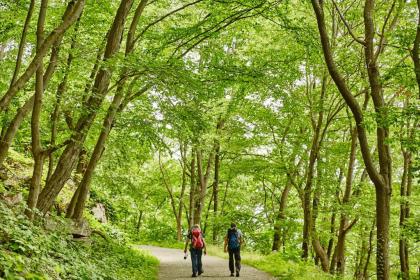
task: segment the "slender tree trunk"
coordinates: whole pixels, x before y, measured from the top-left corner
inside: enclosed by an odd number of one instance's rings
[[[182,160],[182,176],[181,191],[179,201],[178,209],[178,213],[176,217],[177,219],[177,239],[178,241],[182,241],[182,216],[184,205],[184,197],[186,189],[187,183],[187,162],[186,160],[187,146],[186,144],[182,145],[181,143],[180,148],[182,155],[183,153]]]
[[[386,123],[382,121],[387,119],[387,115],[386,105],[383,98],[377,62],[378,57],[374,51],[374,44],[375,28],[373,18],[374,0],[365,0],[364,14],[365,40],[360,42],[364,45],[365,63],[369,79],[370,90],[376,113],[377,131],[376,137],[379,162],[379,173],[373,162],[370,152],[366,131],[363,125],[364,121],[364,115],[359,104],[350,91],[347,84],[338,70],[333,57],[326,28],[323,7],[323,2],[318,0],[312,0],[312,5],[315,12],[325,60],[330,74],[342,96],[351,110],[356,123],[361,151],[368,175],[375,186],[376,202],[377,244],[377,278],[380,280],[385,280],[389,279],[389,229],[390,199],[392,180],[390,149],[387,143],[388,133],[388,128]]]
[[[95,170],[104,149],[106,140],[107,139],[118,108],[120,106],[123,96],[123,90],[121,87],[117,92],[109,108],[106,116],[103,123],[101,132],[98,139],[93,152],[86,170],[80,183],[80,191],[74,211],[72,218],[79,221],[82,217],[85,204],[90,188],[90,184]]]
[[[404,280],[410,279],[409,266],[408,241],[404,234],[405,222],[408,217],[409,219],[409,206],[408,199],[410,195],[412,178],[411,173],[411,152],[405,151],[403,152],[404,164],[404,169],[400,189],[400,218],[399,223],[402,234],[400,235],[399,246],[399,252],[401,275]]]
[[[230,180],[229,179],[226,183],[226,184],[223,197],[221,208],[220,214],[222,217],[225,212],[224,209],[225,211],[225,206],[227,198],[228,189],[229,189]]]
[[[68,144],[60,157],[54,172],[41,193],[37,206],[42,212],[46,213],[66,182],[75,166],[78,155],[85,140],[88,132],[96,116],[98,110],[107,92],[112,72],[104,67],[100,69],[96,76],[92,94],[86,103],[86,114],[81,116],[76,125],[75,132],[72,136],[69,144]],[[104,56],[104,60],[111,58],[119,49],[126,17],[132,5],[133,0],[122,0],[121,2],[108,36],[107,44]]]
[[[195,165],[195,161],[196,155],[195,150],[193,147],[191,154],[190,175],[191,173],[190,182],[189,205],[189,228],[193,227],[194,221],[194,207],[195,203],[196,185],[196,177],[195,172],[196,168]]]
[[[79,185],[73,195],[70,202],[67,207],[66,212],[65,218],[71,218],[73,215],[78,198],[80,193],[81,187],[80,185]]]
[[[73,194],[72,198],[67,207],[65,217],[70,219],[73,215],[74,211],[80,192],[81,189],[79,176],[75,176],[75,181],[78,186]],[[87,163],[86,162],[87,153],[85,149],[82,149],[79,154],[77,167],[75,173],[81,176],[82,176],[86,170]]]
[[[140,232],[141,225],[142,223],[143,212],[141,209],[139,212],[139,215],[136,226],[136,230],[137,236]]]
[[[192,224],[200,224],[201,222],[201,216],[204,205],[207,188],[206,187],[203,191],[204,181],[204,177],[202,169],[202,151],[198,148],[196,152],[197,158],[196,157],[197,165],[197,183],[194,208],[194,223]]]
[[[122,103],[127,70],[123,69],[119,79],[123,81],[118,86],[114,97],[103,123],[101,132],[82,180],[80,184],[81,186],[80,192],[72,218],[76,220],[82,219],[84,206],[88,195],[93,174],[104,150],[106,141],[112,128],[116,115]],[[126,46],[126,50],[125,57],[132,53],[134,45],[132,43],[133,37],[135,33],[138,21],[142,13],[147,2],[147,0],[142,0],[139,4],[137,8],[129,30]],[[177,216],[176,212],[174,216]]]
[[[364,227],[361,231],[358,237],[359,237],[359,241],[361,242],[357,252],[356,263],[354,271],[354,279],[361,280],[363,276],[363,271],[364,261],[366,257],[368,248],[367,249],[368,243],[366,239],[366,232],[368,229],[368,227]]]
[[[53,44],[58,40],[77,19],[82,11],[86,0],[75,0],[69,3],[68,7],[71,7],[71,9],[66,9],[63,19],[62,23],[49,34],[38,48],[35,56],[23,74],[13,84],[7,91],[0,100],[0,112],[6,110],[11,100],[16,94],[19,90],[23,88],[41,64],[44,57]]]
[[[212,192],[212,196],[211,194],[210,200],[208,204],[206,213],[204,222],[203,233],[205,234],[207,229],[208,223],[208,219],[210,211],[213,201],[214,196]]]
[[[3,145],[0,146],[0,166],[4,160],[7,156],[8,151],[13,141],[15,135],[23,120],[29,112],[33,107],[35,98],[35,95],[34,95],[28,99],[20,109],[19,109],[14,118],[10,123],[7,128],[4,126],[2,130],[2,139],[1,141]],[[56,68],[59,49],[64,33],[57,38],[57,39],[54,43],[53,50],[47,69],[43,75],[43,91],[47,88],[49,82]],[[74,2],[70,2],[64,15],[62,20],[65,20],[65,16],[72,10]]]
[[[34,100],[35,96],[33,94],[17,112],[14,118],[10,123],[1,141],[0,150],[0,166],[2,165],[7,156],[8,152],[8,151],[19,128],[24,119],[27,115],[32,109],[34,104]]]
[[[374,232],[375,222],[374,222],[370,231],[369,237],[368,250],[366,260],[363,271],[363,279],[369,279],[368,268],[368,267],[370,263],[370,259],[372,254],[373,248],[373,240]]]
[[[168,193],[172,210],[173,213],[176,220],[177,226],[177,240],[180,241],[182,240],[182,219],[183,201],[183,197],[185,192],[186,184],[186,165],[183,165],[183,169],[181,190],[181,194],[179,198],[178,206],[178,210],[177,208],[175,196],[169,182],[166,179],[163,165],[161,161],[161,157],[159,152],[159,164],[163,182]],[[184,154],[181,150],[181,153],[184,159]]]
[[[319,193],[319,184],[317,184],[317,187],[315,191],[312,205],[311,226],[312,227],[311,232],[310,231],[311,237],[312,245],[316,255],[316,260],[318,259],[321,263],[321,267],[324,272],[328,272],[329,268],[329,262],[327,254],[318,237],[316,227],[316,220],[318,215]],[[319,181],[321,177],[320,173],[319,171],[317,175],[318,177],[318,181]]]
[[[23,28],[23,29],[19,45],[18,53],[16,59],[15,67],[13,75],[10,84],[9,88],[12,87],[16,80],[17,76],[18,76],[22,61],[23,53],[25,48],[26,42],[27,31],[29,27],[33,12],[35,3],[35,0],[31,0],[28,10],[28,11]],[[3,125],[1,134],[1,138],[4,138],[8,125],[6,121]]]
[[[216,143],[215,160],[215,164],[213,188],[213,213],[214,217],[213,226],[213,234],[212,236],[213,244],[217,244],[218,224],[217,218],[218,216],[218,208],[219,186],[219,180],[220,158],[220,144],[218,140]]]
[[[334,263],[334,268],[336,265],[336,271],[339,275],[344,275],[345,265],[345,245],[346,235],[350,228],[349,221],[348,217],[346,213],[341,213],[340,224],[337,242],[333,261]],[[353,128],[351,135],[351,143],[349,160],[347,173],[346,178],[346,182],[344,194],[342,201],[342,205],[345,207],[349,202],[351,197],[353,180],[354,166],[356,157],[357,135],[357,129]],[[333,269],[332,273],[336,272],[334,270]]]
[[[197,174],[199,186],[198,194],[199,194],[198,200],[196,202],[196,207],[194,215],[194,224],[199,224],[201,223],[202,213],[205,202],[207,190],[208,180],[212,163],[214,156],[214,151],[210,152],[205,173],[203,173],[202,162],[203,161],[202,156],[202,151],[198,148],[196,152],[197,156]]]
[[[285,211],[287,204],[287,200],[289,193],[290,190],[292,186],[290,180],[287,180],[286,186],[283,190],[281,195],[279,209],[278,213],[277,218],[274,224],[274,236],[273,240],[272,251],[279,251],[282,241],[281,243],[281,238],[283,238],[283,243],[284,241],[285,223]]]
[[[417,27],[416,36],[413,44],[413,48],[411,53],[414,64],[414,70],[418,87],[418,98],[420,98],[420,59],[419,55],[420,39],[420,0],[417,0],[417,7],[418,11],[417,16],[418,16]]]
[[[336,216],[335,209],[331,215],[330,222],[330,232],[331,236],[328,243],[327,254],[328,259],[332,259],[332,258],[331,254],[333,253],[334,243],[334,238],[333,236],[335,232],[335,224]],[[330,266],[330,272],[331,270],[331,264]]]
[[[306,182],[304,190],[304,198],[303,202],[304,218],[303,232],[302,253],[302,258],[307,260],[309,253],[309,248],[311,232],[311,223],[312,219],[311,206],[311,200],[313,180],[315,169],[315,167],[320,147],[320,135],[321,129],[323,122],[323,105],[326,88],[326,74],[323,78],[322,87],[320,101],[321,107],[318,113],[318,118],[312,140],[311,148],[308,167],[306,177]]]
[[[371,91],[371,94],[377,116],[376,118],[377,126],[377,143],[379,162],[379,168],[380,180],[374,182],[375,186],[376,200],[377,244],[376,258],[377,272],[378,279],[389,279],[390,275],[389,266],[389,232],[390,210],[390,200],[392,180],[391,165],[391,158],[389,145],[387,144],[389,129],[386,123],[381,120],[387,120],[386,105],[383,98],[382,86],[380,80],[379,70],[374,52],[374,41],[375,29],[373,17],[374,9],[374,0],[366,0],[364,10],[365,36],[366,47],[365,48],[365,58]]]
[[[28,11],[23,28],[23,29],[19,45],[18,53],[16,58],[15,69],[10,83],[10,87],[12,87],[15,82],[19,72],[21,66],[23,54],[25,48],[26,42],[27,31],[29,27],[33,12],[35,3],[35,0],[31,0],[28,10]]]
[[[32,112],[31,126],[32,146],[32,152],[34,160],[34,166],[28,198],[28,208],[27,215],[29,219],[33,219],[33,209],[35,208],[38,198],[40,192],[42,175],[44,156],[44,152],[41,145],[40,132],[40,118],[42,107],[42,101],[44,89],[43,72],[43,66],[42,63],[38,67],[36,72],[35,89],[34,104]],[[48,6],[48,0],[42,0],[41,2],[39,16],[37,26],[37,51],[39,51],[44,39],[44,29],[46,14]]]
[[[217,220],[219,208],[219,187],[220,153],[220,140],[216,138],[215,143],[215,162],[214,172],[213,195],[213,212],[214,216],[213,229],[213,244],[217,244],[218,226],[218,220]],[[218,136],[220,134],[220,130],[223,128],[224,124],[224,120],[220,119],[219,120],[216,127],[216,132]]]
[[[70,72],[70,68],[74,58],[73,51],[76,46],[76,38],[81,17],[79,17],[76,23],[74,30],[75,34],[72,36],[70,48],[69,53],[67,58],[66,67],[63,79],[58,86],[56,93],[56,100],[53,112],[51,116],[51,120],[52,124],[51,129],[50,145],[55,147],[56,142],[57,132],[58,118],[59,118],[61,102],[62,96],[66,90],[69,72]],[[53,170],[54,164],[54,153],[49,153],[49,160],[47,177],[46,181],[48,181],[51,176]],[[51,61],[54,60],[53,55],[58,56],[59,48],[55,43],[53,49],[53,53],[51,56]],[[49,66],[53,64],[51,64],[51,62]]]

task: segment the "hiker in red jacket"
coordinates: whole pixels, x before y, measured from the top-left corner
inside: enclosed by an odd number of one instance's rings
[[[192,265],[192,273],[193,271],[192,277],[196,277],[204,272],[202,268],[202,263],[201,259],[203,251],[206,256],[206,247],[202,232],[199,225],[195,224],[188,233],[184,251],[185,254],[187,252],[188,244],[190,244],[190,250]]]

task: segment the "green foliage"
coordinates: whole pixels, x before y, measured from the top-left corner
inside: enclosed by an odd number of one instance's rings
[[[250,265],[267,272],[274,276],[279,277],[279,279],[301,280],[308,279],[334,279],[334,277],[323,272],[318,268],[304,262],[296,260],[291,260],[287,255],[285,256],[281,253],[272,253],[272,254],[265,256],[258,255],[254,254],[243,254],[243,262]]]
[[[308,263],[303,262],[300,258],[296,258],[294,253],[293,255],[286,252],[275,252],[263,255],[249,250],[241,250],[241,262],[266,272],[280,279],[296,280],[315,279],[335,279],[334,277],[324,272]],[[221,247],[209,245],[207,249],[208,254],[224,258],[228,258],[227,254],[223,253],[223,249]]]
[[[7,279],[113,279],[154,279],[156,274],[157,261],[149,255],[111,240],[107,241],[95,238],[90,241],[74,241],[66,228],[65,221],[60,219],[54,220],[55,230],[51,231],[43,229],[42,223],[49,223],[45,221],[37,225],[32,224],[21,212],[21,208],[10,209],[0,200],[0,277]]]
[[[349,201],[343,202],[350,151],[351,132],[355,125],[352,114],[326,69],[311,1],[293,0],[190,1],[178,0],[149,1],[139,20],[133,52],[126,56],[124,51],[133,9],[141,1],[135,0],[126,20],[120,51],[105,61],[99,59],[98,66],[110,72],[109,86],[99,108],[82,144],[89,159],[95,146],[109,107],[116,93],[123,93],[124,99],[134,94],[124,108],[119,108],[93,179],[84,215],[92,227],[106,233],[113,240],[110,244],[95,238],[92,244],[78,244],[69,237],[66,222],[58,218],[59,230],[43,230],[44,221],[28,222],[19,209],[11,209],[1,204],[0,237],[0,277],[22,279],[108,279],[153,278],[156,264],[151,258],[127,248],[127,243],[137,241],[178,248],[176,221],[180,204],[181,234],[184,239],[188,228],[189,196],[202,182],[192,182],[191,164],[194,159],[197,176],[196,150],[203,152],[202,166],[210,165],[206,186],[201,224],[208,240],[220,245],[231,221],[235,221],[244,234],[249,255],[247,262],[284,279],[327,278],[309,263],[300,262],[303,219],[302,203],[305,185],[310,183],[311,204],[318,206],[313,226],[324,248],[336,243],[340,218],[344,216],[357,222],[346,236],[346,275],[352,275],[361,255],[365,252],[375,214],[375,189],[365,171],[364,161],[358,144]],[[384,43],[376,52],[385,107],[379,110],[372,104],[363,48],[348,31],[350,26],[355,37],[362,39],[364,34],[362,0],[349,5],[346,1],[323,1],[330,43],[337,68],[355,99],[363,109],[363,125],[374,165],[378,162],[377,127],[390,129],[385,141],[391,152],[393,188],[391,206],[390,241],[391,269],[397,275],[399,238],[408,239],[410,259],[418,260],[415,244],[419,239],[419,210],[418,206],[420,169],[419,107],[412,53],[418,15],[415,1],[377,1],[374,11],[375,44]],[[84,131],[77,131],[78,119],[93,111],[85,102],[97,92],[90,88],[94,81],[91,72],[106,43],[107,33],[121,1],[87,1],[77,29],[73,26],[65,33],[56,59],[57,67],[43,93],[40,127],[42,147],[48,149],[58,146],[50,158],[45,157],[44,180],[51,159],[53,168],[72,136]],[[0,1],[0,99],[9,86],[15,68],[16,54],[30,0]],[[33,162],[31,148],[31,120],[29,112],[13,140],[13,146],[1,172],[0,201],[10,193],[27,195]],[[31,78],[12,100],[7,112],[0,116],[2,132],[34,90],[35,79]],[[41,1],[35,1],[35,9],[29,26],[20,76],[35,55],[37,17]],[[68,1],[50,0],[45,27],[46,35],[59,23]],[[409,152],[412,157],[411,177],[413,181],[410,197],[401,197],[399,190],[404,173],[403,154]],[[74,175],[57,198],[58,208],[65,209],[84,172]],[[309,163],[318,118],[323,120],[320,126],[321,139],[312,179],[308,183]],[[213,191],[215,184],[215,146],[220,146],[218,208],[216,213]],[[104,204],[109,224],[100,224],[89,212],[96,203]],[[275,224],[280,226],[283,254],[271,254]],[[411,216],[400,227],[399,214],[401,203],[409,203]],[[59,109],[56,140],[52,143],[52,117],[56,104]],[[284,212],[279,211],[285,188],[290,186]],[[57,95],[59,86],[66,76],[67,83],[61,97]],[[375,260],[372,254],[367,273],[373,274]],[[43,61],[45,71],[49,62],[50,49]],[[412,269],[417,269],[416,261],[410,261]],[[187,3],[195,4],[174,12]],[[69,54],[74,58],[68,68]],[[69,48],[74,39],[75,48]]]

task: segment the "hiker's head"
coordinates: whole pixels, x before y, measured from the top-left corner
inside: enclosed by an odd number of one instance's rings
[[[200,225],[198,224],[194,224],[192,228],[200,228]]]
[[[232,230],[233,229],[236,228],[236,224],[232,222],[231,225]]]

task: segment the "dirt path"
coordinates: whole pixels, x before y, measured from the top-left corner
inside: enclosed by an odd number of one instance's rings
[[[186,261],[183,258],[183,254],[182,250],[176,249],[170,249],[151,246],[141,246],[141,248],[150,251],[154,256],[158,258],[160,262],[159,275],[159,280],[191,279],[192,270],[191,269],[191,261],[189,257]],[[232,279],[238,279],[237,277],[230,277],[230,273],[228,267],[228,260],[211,256],[203,256],[202,259],[204,273],[197,278],[212,279],[219,279],[223,280]],[[263,280],[276,279],[269,275],[254,268],[242,264],[241,274],[239,279],[252,280]]]

